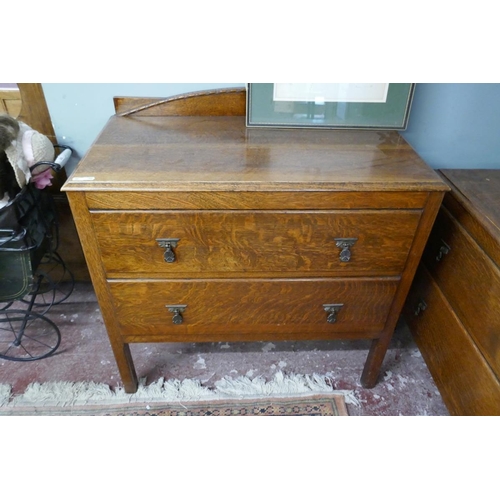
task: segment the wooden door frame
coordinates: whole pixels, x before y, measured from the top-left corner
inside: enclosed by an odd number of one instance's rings
[[[53,144],[57,144],[57,140],[41,83],[17,83],[20,92],[21,100],[21,111],[17,119],[25,123],[51,140]],[[63,170],[55,175],[52,184],[53,184],[49,189],[53,194],[59,193],[62,186],[67,178],[66,172]]]
[[[20,113],[18,119],[27,124],[34,129],[50,138],[54,143],[55,139],[55,135],[46,101],[41,83],[17,83],[20,92],[22,104]]]
[[[68,178],[64,169],[54,175],[51,186],[47,188],[51,193],[55,201],[59,218],[59,231],[60,243],[58,251],[77,281],[89,281],[90,277],[67,198],[67,194],[59,190]],[[49,138],[53,144],[57,144],[57,140],[41,83],[17,83],[22,100],[21,109],[18,119]]]

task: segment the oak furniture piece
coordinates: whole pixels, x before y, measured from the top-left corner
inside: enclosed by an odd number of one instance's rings
[[[452,190],[446,194],[424,253],[422,261],[404,309],[404,315],[447,407],[451,415],[500,415],[500,170],[449,170],[439,171]]]
[[[20,92],[16,85],[12,87],[0,87],[0,114],[5,113],[10,115],[15,118],[18,116],[21,110],[22,101]]]
[[[372,339],[372,343],[362,376],[365,387],[375,386],[379,370],[447,185],[424,163],[397,132],[247,129],[245,125],[245,89],[233,89],[202,94],[191,94],[163,100],[116,98],[116,111],[65,186],[125,391],[136,392],[138,380],[128,344],[138,342],[271,341],[321,339]]]

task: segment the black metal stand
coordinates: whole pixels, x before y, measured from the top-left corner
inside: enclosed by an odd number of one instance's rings
[[[61,343],[61,333],[53,321],[45,317],[53,305],[62,303],[69,297],[74,288],[74,277],[57,251],[59,240],[57,212],[51,195],[47,192],[39,190],[29,184],[6,206],[0,209],[0,358],[13,361],[32,361],[45,358],[53,354]]]

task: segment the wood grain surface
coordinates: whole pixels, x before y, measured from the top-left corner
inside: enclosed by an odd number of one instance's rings
[[[423,257],[427,268],[461,321],[470,333],[500,379],[500,310],[499,306],[500,290],[500,270],[475,241],[457,222],[444,206],[438,216]],[[447,254],[442,255],[440,261],[436,259],[444,242],[451,248]]]
[[[455,194],[464,201],[474,214],[480,223],[489,225],[489,229],[493,231],[497,236],[500,234],[500,165],[498,169],[450,169],[440,170],[441,175],[454,187]]]
[[[129,341],[159,336],[177,341],[187,341],[205,338],[211,342],[214,334],[226,334],[228,339],[255,340],[265,333],[275,333],[288,334],[291,340],[296,334],[306,333],[309,338],[324,338],[325,334],[335,338],[349,338],[349,332],[366,332],[374,336],[383,326],[399,281],[398,279],[292,280],[237,279],[233,280],[205,280],[109,281],[113,303],[123,336]],[[164,306],[169,305],[187,305],[183,324],[173,325],[172,316]],[[328,323],[323,304],[344,303],[336,323]]]
[[[348,191],[441,191],[445,186],[436,173],[427,166],[398,133],[391,132],[330,130],[326,131],[306,130],[246,129],[244,117],[225,116],[133,117],[112,117],[88,153],[65,185],[64,190],[197,191],[282,191],[321,190]]]
[[[215,276],[221,273],[268,274],[287,273],[295,275],[346,276],[401,275],[420,217],[420,211],[359,211],[339,212],[301,211],[290,212],[276,211],[246,211],[92,212],[92,219],[102,258],[108,277],[129,276],[179,276],[184,277]],[[178,238],[175,262],[168,263],[163,259],[164,251],[156,241],[161,238]],[[342,262],[335,238],[358,238],[351,248],[351,261]]]
[[[441,178],[427,166],[397,132],[247,128],[237,91],[230,97],[182,96],[159,103],[149,100],[114,100],[123,116],[113,116],[65,185],[77,215],[75,219],[82,238],[115,356],[128,393],[135,391],[135,369],[127,346],[133,342],[194,342],[329,339],[372,339],[372,344],[361,382],[368,387],[375,385],[381,365],[443,195],[448,188]],[[157,238],[179,238],[175,262],[165,263]],[[350,261],[341,264],[334,238],[356,238]],[[175,324],[167,305],[186,305],[182,323]],[[328,322],[324,304],[343,304],[334,323]],[[218,106],[227,98],[228,113]]]
[[[468,171],[442,170],[438,172],[452,185],[452,191],[446,194],[443,204],[449,210],[460,225],[471,235],[494,262],[500,268],[500,169],[498,170],[480,170]]]
[[[192,92],[165,98],[115,97],[114,102],[115,110],[117,115],[126,115],[133,114],[141,116],[246,116],[246,89],[242,87],[229,88],[208,90]]]
[[[84,193],[73,192],[68,194],[68,198],[89,271],[110,342],[120,375],[126,391],[131,393],[136,392],[138,385],[138,380],[130,350],[129,345],[123,342],[116,318],[116,313],[111,302],[109,288],[99,251],[96,237],[94,233],[90,213],[86,205]]]
[[[451,414],[465,416],[500,415],[500,382],[491,368],[448,302],[438,286],[424,266],[420,266],[404,309],[404,316],[420,349],[446,405]],[[415,311],[422,299],[426,305],[426,309],[416,316]]]
[[[428,197],[428,192],[359,192],[355,191],[345,192],[316,192],[312,191],[278,192],[211,191],[207,192],[196,191],[192,192],[146,192],[142,191],[130,192],[118,191],[120,192],[86,192],[86,198],[89,209],[100,210],[165,210],[182,209],[191,210],[195,209],[212,210],[306,210],[345,209],[420,209],[424,207]]]

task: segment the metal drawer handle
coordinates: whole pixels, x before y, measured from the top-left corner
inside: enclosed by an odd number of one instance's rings
[[[328,313],[326,321],[332,324],[336,322],[337,320],[337,315],[343,306],[343,304],[323,304],[323,306],[324,310]]]
[[[165,248],[164,257],[165,262],[170,263],[175,262],[176,258],[173,248],[175,248],[179,242],[179,238],[169,238],[163,239],[155,239],[160,247]]]
[[[350,247],[354,245],[359,238],[334,238],[334,241],[336,241],[336,246],[341,249],[339,257],[341,262],[346,262],[350,261],[351,255]]]
[[[444,256],[448,254],[451,249],[449,245],[443,240],[441,240],[441,244],[442,244],[436,257],[436,261],[439,262],[441,261]]]
[[[166,305],[165,307],[167,308],[169,312],[173,313],[172,322],[175,324],[180,324],[183,322],[183,318],[182,314],[185,310],[187,306],[188,305]]]
[[[414,311],[415,316],[417,316],[421,314],[421,312],[425,311],[427,309],[427,305],[425,301],[422,299],[420,299]]]

